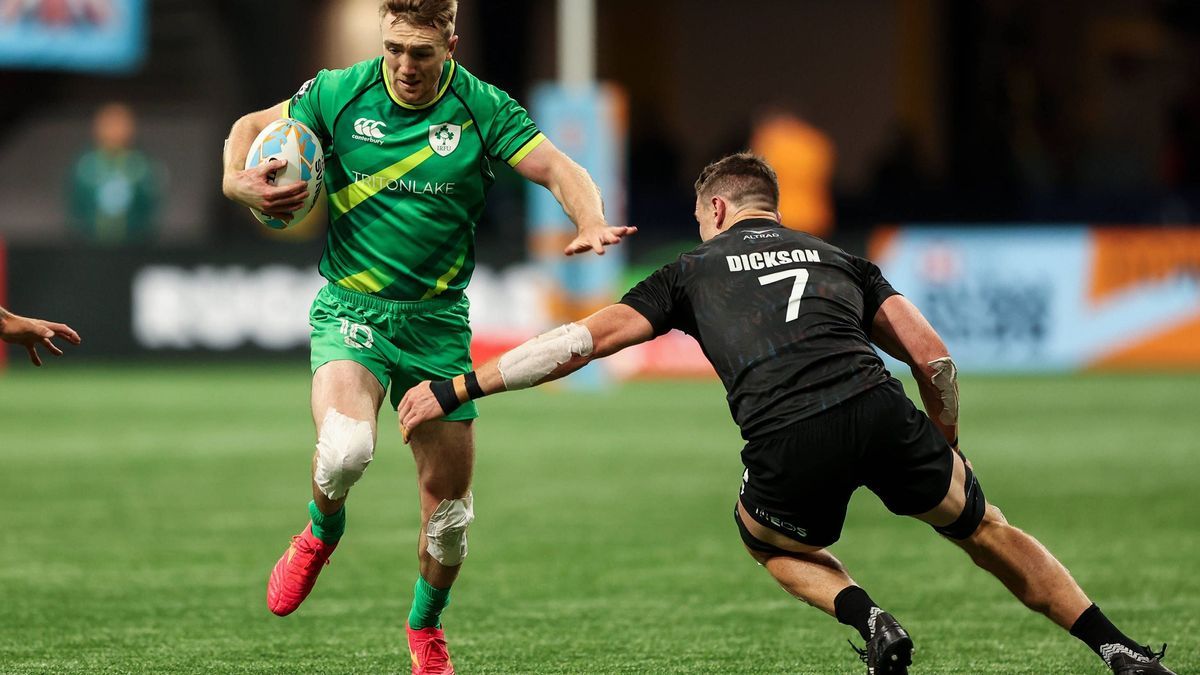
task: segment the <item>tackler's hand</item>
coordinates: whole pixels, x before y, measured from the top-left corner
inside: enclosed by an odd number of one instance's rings
[[[397,409],[401,433],[405,444],[409,442],[413,430],[425,422],[440,418],[445,414],[440,403],[432,392],[430,381],[426,380],[417,384],[408,390],[403,397]]]

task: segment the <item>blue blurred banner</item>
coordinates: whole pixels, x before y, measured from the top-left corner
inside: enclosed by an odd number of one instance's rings
[[[1079,226],[979,228],[907,227],[881,229],[873,237],[870,255],[896,289],[911,299],[939,332],[961,369],[975,371],[1061,371],[1093,368],[1196,367],[1200,364],[1200,232],[1193,228],[1152,228],[1140,230]]]
[[[145,50],[145,0],[0,0],[0,68],[50,69],[115,73],[131,72],[141,64]]]
[[[614,85],[563,86],[555,83],[543,83],[534,89],[530,108],[539,127],[556,146],[586,169],[603,195],[606,219],[613,225],[625,225],[626,180],[625,157],[627,133],[627,101],[624,92]],[[576,228],[553,195],[538,185],[530,184],[528,188],[529,220],[528,231],[530,252],[556,284],[550,300],[549,316],[557,323],[575,320],[596,311],[614,300],[624,267],[626,246],[609,247],[603,257],[588,252],[567,259],[561,252],[576,236]],[[570,387],[597,388],[607,380],[608,364],[595,364],[563,384]]]
[[[540,128],[557,147],[588,171],[604,198],[606,218],[613,225],[625,225],[625,154],[626,134],[624,94],[612,85],[570,87],[544,82],[534,89],[530,108]],[[551,268],[568,296],[582,300],[601,299],[606,305],[616,291],[624,264],[624,247],[613,247],[602,257],[589,254],[570,259],[563,258],[557,244],[569,242],[575,237],[576,227],[567,217],[555,197],[547,190],[531,183],[528,187],[529,227],[532,236],[560,236],[547,255],[545,247],[533,245],[533,253]]]

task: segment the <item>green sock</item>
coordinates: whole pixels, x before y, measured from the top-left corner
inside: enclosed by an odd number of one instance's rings
[[[327,544],[335,544],[342,536],[345,529],[346,518],[344,506],[334,513],[328,515],[322,514],[314,500],[309,503],[309,512],[312,523],[312,534],[318,539]]]
[[[414,589],[414,598],[408,621],[410,627],[415,630],[431,627],[440,627],[440,614],[449,603],[450,589],[436,589],[425,581],[422,577],[418,576]]]

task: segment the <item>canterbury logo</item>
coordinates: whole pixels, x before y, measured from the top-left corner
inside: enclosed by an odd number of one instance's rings
[[[384,138],[385,134],[380,130],[380,126],[386,128],[386,124],[380,121],[364,118],[360,118],[355,121],[354,126],[355,131],[360,135],[371,138],[378,139]]]

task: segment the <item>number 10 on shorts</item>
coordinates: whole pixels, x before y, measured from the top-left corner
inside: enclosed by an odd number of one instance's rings
[[[368,326],[351,322],[346,319],[340,319],[340,333],[345,336],[344,341],[346,346],[357,349],[370,349],[373,345],[373,330]]]
[[[786,311],[785,322],[790,322],[798,318],[799,306],[809,278],[809,271],[803,268],[787,270],[758,277],[760,285],[769,285],[790,278],[795,278]]]

